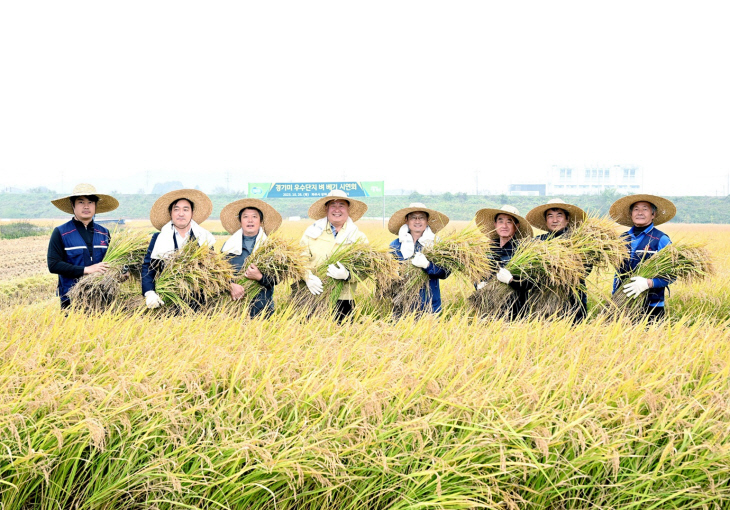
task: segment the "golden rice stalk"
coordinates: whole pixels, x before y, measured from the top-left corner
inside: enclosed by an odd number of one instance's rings
[[[139,279],[141,268],[149,241],[147,232],[126,229],[113,232],[108,248],[103,261],[109,264],[109,269],[104,273],[94,273],[83,276],[71,290],[69,296],[73,305],[86,309],[100,311],[107,308],[117,297],[120,293],[120,285],[131,277]]]
[[[646,292],[634,299],[628,298],[623,292],[626,285],[632,277],[638,276],[650,279],[659,278],[674,281],[678,280],[689,282],[700,280],[714,273],[714,268],[710,253],[704,244],[694,243],[674,243],[667,246],[652,256],[641,261],[633,271],[620,276],[622,283],[613,295],[612,300],[615,305],[620,308],[639,309],[643,307],[647,296]]]
[[[521,243],[513,256],[505,266],[517,280],[527,280],[538,286],[565,286],[573,288],[580,286],[585,274],[584,258],[575,249],[569,237],[551,237],[544,241],[536,240]]]
[[[490,241],[477,227],[472,226],[460,231],[451,230],[444,235],[437,237],[435,241],[423,247],[422,252],[430,262],[452,274],[462,278],[469,283],[482,281],[497,270],[495,263],[489,255],[492,249]],[[414,266],[409,259],[399,263],[399,278],[392,288],[391,293],[394,308],[400,312],[409,312],[416,309],[420,303],[419,291],[425,287],[427,292],[429,277],[421,268]]]
[[[304,306],[315,312],[323,312],[333,310],[343,291],[346,281],[333,279],[326,275],[328,266],[340,262],[350,273],[349,283],[360,282],[371,278],[376,283],[376,294],[384,294],[398,277],[398,262],[392,257],[389,246],[374,245],[361,241],[357,242],[339,245],[327,258],[316,267],[313,273],[321,279],[324,287],[322,294],[315,296],[310,293],[305,285],[300,282],[292,286],[292,300],[298,306]]]
[[[245,278],[244,273],[248,266],[255,265],[262,274],[271,278],[278,283],[286,280],[293,281],[301,280],[305,277],[307,260],[302,253],[302,248],[293,240],[274,234],[267,238],[257,250],[247,259],[244,265],[234,276],[236,283],[244,287],[245,296],[242,301],[250,304],[262,290],[262,286],[257,281]]]
[[[161,297],[166,304],[170,304],[181,310],[189,310],[191,306],[202,305],[230,289],[230,282],[234,274],[234,270],[224,256],[207,245],[200,246],[197,242],[188,242],[181,249],[174,252],[165,258],[164,267],[157,275],[155,285],[157,294]]]
[[[585,264],[602,269],[607,269],[612,266],[619,267],[629,254],[626,241],[622,239],[613,219],[606,217],[591,216],[571,231],[569,237],[574,249],[583,259]]]

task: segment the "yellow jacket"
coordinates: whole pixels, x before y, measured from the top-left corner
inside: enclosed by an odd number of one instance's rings
[[[328,221],[326,227],[318,238],[312,238],[307,235],[303,235],[300,244],[305,248],[304,255],[310,259],[309,269],[313,271],[317,265],[323,262],[338,246],[335,242],[335,237],[332,232],[331,226]],[[339,300],[352,300],[356,289],[357,283],[348,281],[345,284]],[[359,230],[352,235],[348,242],[355,242],[361,240],[368,243],[367,237],[363,232]],[[347,235],[347,224],[345,224],[337,235],[338,237]]]

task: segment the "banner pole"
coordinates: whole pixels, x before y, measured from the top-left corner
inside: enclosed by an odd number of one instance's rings
[[[384,185],[384,181],[381,181],[382,186],[381,187],[383,191],[383,211],[382,218],[383,228],[385,228],[385,196]]]

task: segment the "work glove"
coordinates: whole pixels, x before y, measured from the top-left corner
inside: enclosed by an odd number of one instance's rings
[[[428,260],[423,253],[419,252],[412,257],[411,262],[414,266],[424,269],[427,269],[430,264]]]
[[[642,277],[636,276],[631,278],[631,282],[625,285],[623,292],[630,298],[636,298],[642,293],[649,289],[649,280]]]
[[[307,275],[305,282],[311,294],[316,295],[320,295],[323,291],[323,285],[320,279],[309,271],[308,270]]]
[[[335,263],[337,264],[329,264],[327,272],[327,276],[334,279],[342,280],[346,280],[350,275],[349,271],[343,266],[342,266],[340,262]]]
[[[146,306],[151,309],[159,307],[164,305],[164,302],[154,290],[150,290],[145,293],[146,302]]]
[[[496,276],[498,280],[499,281],[505,284],[509,284],[513,280],[513,276],[510,271],[504,268],[500,268]]]
[[[481,281],[483,282],[479,282],[476,287],[477,290],[480,290],[486,287],[487,286],[487,282]]]

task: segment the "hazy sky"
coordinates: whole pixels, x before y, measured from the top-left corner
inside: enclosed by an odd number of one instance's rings
[[[538,181],[552,165],[636,165],[644,171],[644,190],[661,194],[726,194],[730,169],[730,93],[728,13],[724,2],[511,2],[349,1],[233,2],[139,1],[110,2],[8,1],[0,5],[0,188],[44,185],[64,192],[86,180],[105,190],[136,191],[160,181],[175,180],[210,191],[217,186],[245,189],[249,181],[386,180],[386,189],[415,188],[423,192],[474,191],[478,175],[480,190],[502,191],[508,182]]]

